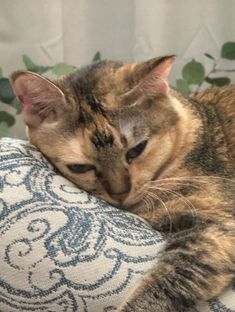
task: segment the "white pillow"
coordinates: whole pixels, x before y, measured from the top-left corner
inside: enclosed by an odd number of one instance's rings
[[[77,311],[88,312],[115,311],[125,300],[144,274],[156,260],[159,252],[165,246],[162,236],[154,231],[141,219],[133,215],[114,208],[81,190],[60,175],[34,147],[25,141],[9,139],[1,139],[0,144],[0,312],[37,311],[57,312],[64,311]],[[229,312],[235,312],[235,292],[231,288],[219,300],[215,299],[200,307],[198,311]]]

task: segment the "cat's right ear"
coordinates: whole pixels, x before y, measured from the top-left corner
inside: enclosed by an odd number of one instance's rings
[[[35,73],[27,71],[17,71],[12,74],[11,78],[11,82],[12,88],[16,96],[18,97],[22,104],[22,111],[24,119],[27,125],[32,128],[36,128],[43,123],[48,122],[53,122],[57,120],[62,111],[65,104],[65,98],[64,94],[61,89],[49,80]]]

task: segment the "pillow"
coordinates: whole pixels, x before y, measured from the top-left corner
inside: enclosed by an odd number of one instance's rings
[[[152,230],[148,224],[137,216],[117,209],[79,189],[59,174],[35,147],[25,141],[9,139],[1,139],[0,144],[0,311],[6,312],[25,311],[65,311],[69,312],[76,311],[88,312],[115,311],[125,300],[144,274],[151,266],[164,246],[164,241],[161,235]],[[219,299],[210,300],[208,304],[199,307],[197,311],[219,311],[230,312],[235,311],[235,289],[230,289]]]

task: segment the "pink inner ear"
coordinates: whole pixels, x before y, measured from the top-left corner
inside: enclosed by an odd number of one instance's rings
[[[26,95],[28,94],[20,94],[22,95],[18,95],[18,97],[24,106],[25,105],[30,105],[30,98]]]
[[[13,86],[14,91],[18,98],[19,98],[23,105],[31,104],[29,95],[28,94],[28,80],[27,78],[23,78],[19,77],[15,82]]]
[[[53,122],[57,120],[59,115],[63,109],[63,106],[65,102],[64,95],[63,91],[52,82],[41,76],[33,73],[27,72],[20,72],[15,74],[12,85],[15,93],[22,102],[23,109],[22,111],[25,121],[29,127],[37,127],[41,124],[45,122]]]
[[[145,91],[150,95],[165,94],[165,95],[168,93],[169,87],[167,80],[167,78],[171,69],[173,63],[175,59],[174,57],[167,59],[161,63],[154,69],[150,72],[150,73],[144,80],[141,84],[141,88]]]
[[[23,108],[23,114],[25,122],[31,127],[38,127],[46,117],[42,112],[42,107],[40,104],[40,99],[45,100],[43,93],[47,95],[46,99],[50,98],[49,93],[47,89],[47,80],[43,81],[41,77],[34,77],[33,74],[26,74],[21,75],[14,80],[13,85],[13,90],[20,100],[22,104]]]
[[[33,105],[33,101],[30,97],[29,84],[30,83],[27,76],[25,78],[24,76],[19,78],[15,80],[14,87],[13,86],[15,94],[17,95],[23,106],[23,113],[24,119],[26,123],[27,124],[32,127],[37,127],[41,124],[42,120],[41,116],[37,113],[37,108]]]
[[[143,91],[142,92],[147,94],[148,95],[152,95],[154,96],[158,94],[164,94],[166,95],[169,89],[168,83],[166,79],[160,76],[154,71],[148,75],[140,85],[138,88],[139,88]]]
[[[175,59],[174,57],[167,59],[157,66],[153,71],[156,71],[156,75],[160,78],[161,77],[163,79],[167,79],[168,75],[169,75],[170,71]]]

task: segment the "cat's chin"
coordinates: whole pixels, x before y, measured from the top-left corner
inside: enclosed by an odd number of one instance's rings
[[[119,204],[118,208],[124,210],[130,211],[135,210],[142,206],[142,198],[135,198],[137,199],[127,200],[125,201],[121,204]]]
[[[92,195],[95,196],[113,206],[119,209],[130,211],[131,211],[133,207],[142,206],[142,198],[143,198],[142,194],[140,194],[135,196],[131,195],[131,194],[124,199],[123,200],[119,199],[120,200],[111,197],[109,194],[97,194],[93,192],[88,192]]]
[[[132,204],[124,204],[118,207],[119,209],[133,213],[139,213],[137,212],[143,209],[143,206],[142,201],[137,201],[139,202],[136,202]]]
[[[117,208],[120,208],[120,204],[117,200],[113,199],[110,197],[108,197],[104,196],[91,193],[91,195],[93,195],[104,201],[113,206]]]
[[[99,196],[99,198],[100,198],[105,201],[109,204],[117,208],[122,210],[131,211],[133,209],[135,210],[136,208],[141,206],[141,199],[129,200],[122,202],[120,202],[111,198],[107,198]]]

